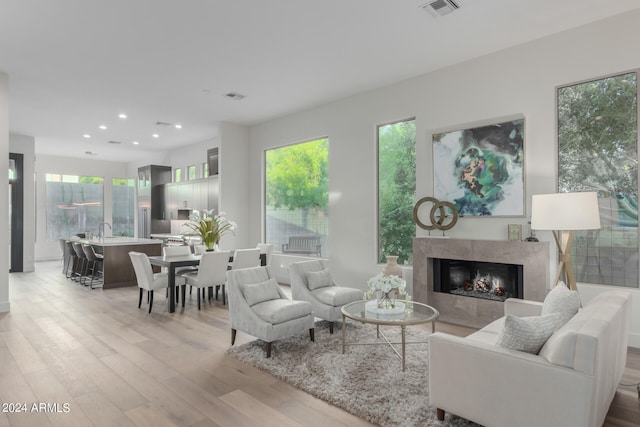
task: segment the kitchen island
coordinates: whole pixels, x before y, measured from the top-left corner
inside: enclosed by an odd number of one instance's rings
[[[104,255],[103,266],[104,289],[114,288],[128,286],[136,286],[137,284],[135,273],[128,252],[133,251],[145,253],[150,256],[162,254],[162,241],[157,239],[134,238],[128,237],[108,237],[97,239],[81,239],[80,242],[91,244],[96,252]]]

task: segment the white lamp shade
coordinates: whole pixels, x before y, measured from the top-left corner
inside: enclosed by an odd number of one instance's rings
[[[589,230],[601,228],[599,210],[598,200],[596,192],[578,192],[574,193],[560,193],[537,195],[533,195],[532,200],[531,229],[536,230]]]

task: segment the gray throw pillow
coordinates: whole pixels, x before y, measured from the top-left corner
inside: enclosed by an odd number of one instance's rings
[[[497,345],[501,347],[534,354],[538,354],[540,350],[552,334],[559,328],[561,319],[560,314],[556,313],[545,316],[519,317],[510,314],[506,315],[503,329],[498,336]]]
[[[580,297],[577,291],[573,291],[568,289],[564,282],[560,281],[547,295],[544,300],[541,315],[543,316],[555,313],[559,314],[561,318],[561,325],[563,325],[569,321],[578,311],[581,305]]]
[[[308,286],[310,290],[314,290],[323,287],[329,286],[333,286],[333,281],[330,273],[328,269],[324,269],[319,271],[312,271],[307,273],[307,278]]]
[[[262,302],[281,298],[281,297],[278,291],[278,282],[273,278],[271,278],[266,281],[255,284],[246,284],[242,285],[242,293],[249,306],[252,306]]]

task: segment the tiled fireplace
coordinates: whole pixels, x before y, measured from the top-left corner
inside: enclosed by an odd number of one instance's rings
[[[481,327],[503,315],[503,302],[506,297],[522,298],[541,302],[545,298],[549,276],[549,247],[547,242],[529,242],[470,240],[424,237],[414,239],[413,248],[414,259],[413,285],[414,299],[432,306],[440,311],[440,320],[457,324],[474,327]]]

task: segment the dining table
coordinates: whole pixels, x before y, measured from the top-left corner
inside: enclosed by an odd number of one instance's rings
[[[198,266],[202,255],[192,254],[187,255],[167,256],[149,256],[149,262],[153,265],[167,268],[168,276],[168,287],[169,291],[168,302],[168,311],[171,313],[175,312],[176,306],[176,289],[175,282],[177,269],[183,267],[191,267]],[[266,266],[266,253],[260,253],[260,266]],[[230,264],[233,260],[233,255],[232,254],[229,259]],[[182,298],[184,299],[186,295],[183,288]]]

